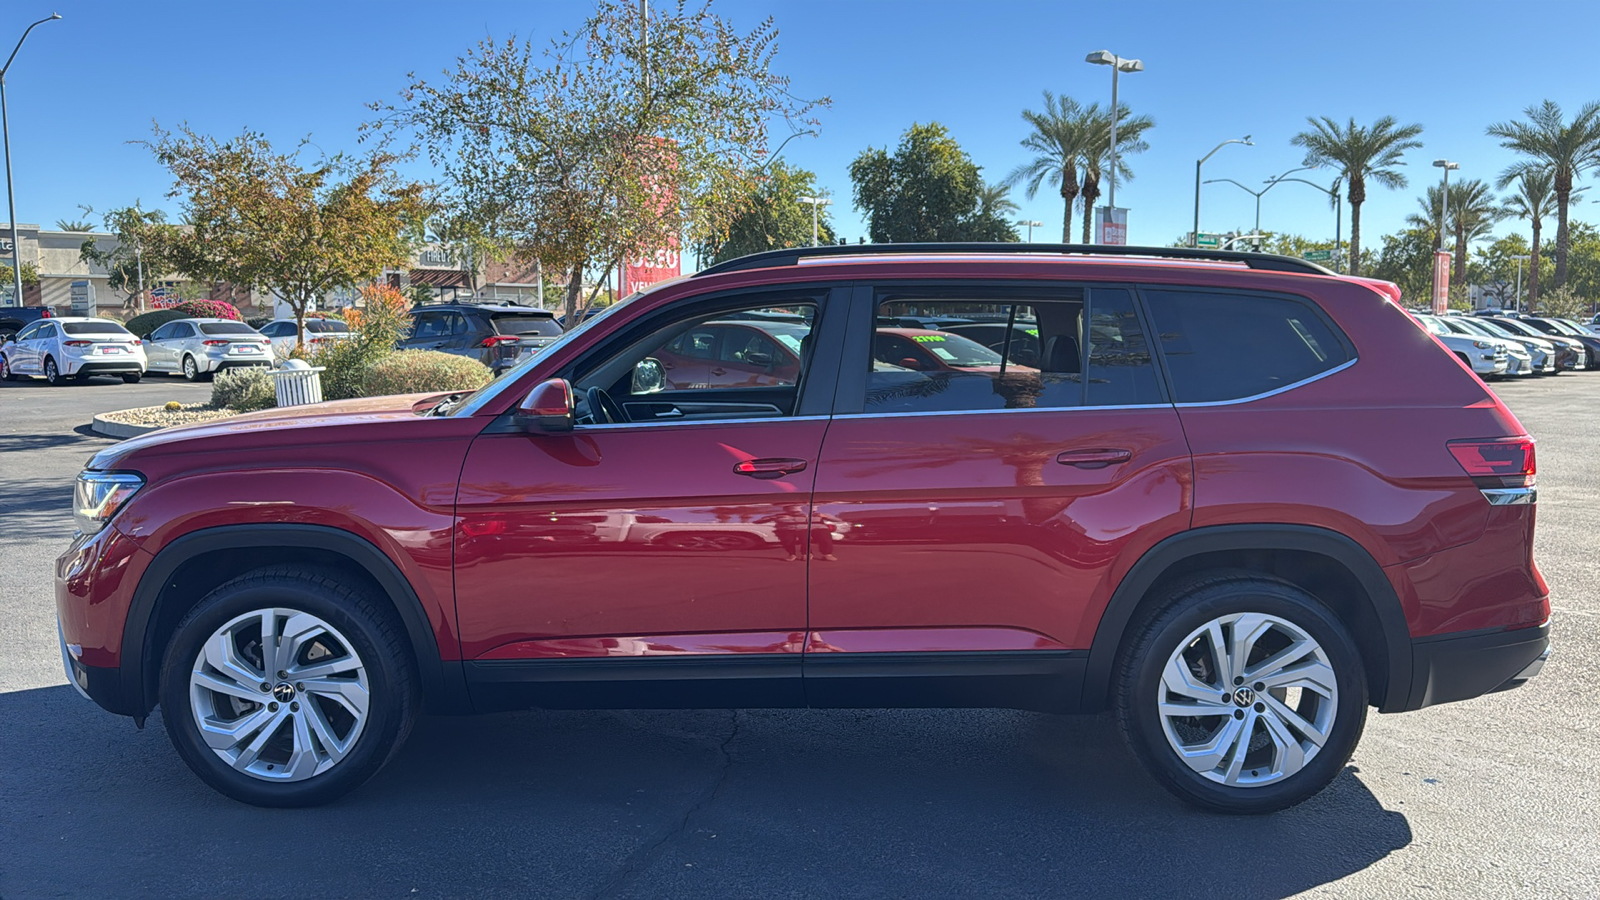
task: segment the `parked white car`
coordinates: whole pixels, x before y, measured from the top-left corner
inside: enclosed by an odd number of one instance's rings
[[[305,322],[304,344],[308,353],[326,344],[348,339],[352,336],[347,325],[343,320],[308,318]],[[296,324],[294,318],[276,319],[260,328],[259,332],[270,340],[274,357],[279,361],[289,358],[296,344]]]
[[[273,363],[273,354],[267,338],[244,323],[232,320],[211,318],[191,318],[175,320],[162,325],[149,335],[146,349],[149,371],[182,375],[187,381],[196,381],[226,369],[240,367],[270,367]]]
[[[1475,373],[1484,378],[1505,375],[1508,367],[1508,352],[1504,341],[1482,337],[1477,337],[1456,333],[1434,316],[1418,315],[1417,319],[1455,355],[1459,358]]]
[[[1516,334],[1499,327],[1496,323],[1478,316],[1455,316],[1447,318],[1447,323],[1455,330],[1500,339],[1508,340],[1521,347],[1530,357],[1531,371],[1527,374],[1554,374],[1558,372],[1556,348],[1550,342]]]
[[[1507,355],[1506,376],[1527,376],[1535,373],[1533,357],[1527,347],[1512,339],[1488,334],[1475,327],[1475,322],[1472,317],[1459,315],[1448,315],[1441,317],[1435,317],[1437,321],[1454,334],[1491,341],[1504,347]]]
[[[118,375],[127,383],[139,382],[148,364],[141,341],[115,321],[95,318],[68,317],[42,320],[28,326],[0,348],[0,377],[10,381],[29,376],[42,377],[52,385],[62,384],[69,378],[84,380],[95,375]]]

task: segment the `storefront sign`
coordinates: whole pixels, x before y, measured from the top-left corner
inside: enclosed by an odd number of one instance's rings
[[[71,313],[76,316],[90,316],[94,314],[95,302],[95,292],[93,283],[86,280],[75,280],[70,283]]]

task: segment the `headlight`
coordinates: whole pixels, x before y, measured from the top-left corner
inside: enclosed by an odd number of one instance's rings
[[[85,471],[78,476],[75,487],[73,513],[77,530],[84,534],[93,534],[101,530],[123,504],[137,492],[144,482],[140,476],[134,474]]]
[[[1480,349],[1490,349],[1493,345],[1486,341],[1473,341],[1473,347]]]

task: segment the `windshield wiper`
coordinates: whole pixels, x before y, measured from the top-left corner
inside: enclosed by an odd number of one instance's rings
[[[431,408],[428,414],[432,416],[442,416],[446,415],[465,397],[472,392],[457,392],[446,396],[438,402],[435,406]]]

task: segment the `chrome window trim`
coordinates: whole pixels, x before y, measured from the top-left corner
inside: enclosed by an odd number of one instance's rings
[[[639,428],[652,428],[678,426],[743,424],[809,421],[826,421],[834,417],[825,415],[793,416],[776,415],[765,417],[710,419],[676,419],[657,421],[613,423],[603,425],[587,424],[574,425],[574,433],[591,433],[597,431],[610,431]]]
[[[934,417],[988,414],[1045,413],[1066,413],[1084,411],[1132,410],[1145,409],[1172,409],[1172,403],[1154,404],[1056,407],[1008,408],[965,410],[942,410],[852,413],[834,415],[835,419],[893,418],[917,416],[924,417]]]
[[[1300,381],[1265,392],[1240,398],[1227,400],[1181,402],[1174,404],[1177,408],[1198,408],[1234,405],[1256,401],[1278,395],[1318,381],[1348,369],[1359,361],[1359,357],[1355,357],[1340,365]]]

